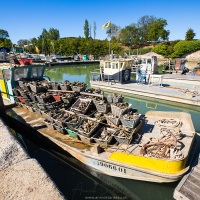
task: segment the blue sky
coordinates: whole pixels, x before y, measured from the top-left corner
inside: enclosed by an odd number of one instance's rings
[[[42,32],[43,28],[47,29],[52,28],[58,29],[60,33],[60,37],[84,37],[84,32],[83,27],[86,18],[91,26],[92,34],[93,37],[93,25],[95,20],[97,26],[96,35],[96,39],[105,39],[107,36],[106,31],[101,29],[101,26],[110,20],[115,24],[123,28],[132,23],[136,23],[143,15],[152,15],[158,18],[166,19],[168,24],[166,29],[170,31],[169,39],[172,40],[181,39],[185,39],[185,34],[188,29],[192,28],[196,34],[195,39],[200,39],[200,0],[146,0],[67,0],[2,0],[0,3],[0,11],[1,15],[0,22],[0,28],[8,31],[11,41],[14,43],[21,39],[29,39],[35,37],[37,38]]]

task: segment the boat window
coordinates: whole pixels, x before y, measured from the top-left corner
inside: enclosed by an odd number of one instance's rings
[[[120,63],[120,68],[124,67],[123,66],[123,62]]]
[[[116,63],[112,63],[112,69],[116,69],[115,68]]]
[[[31,74],[31,78],[38,77],[42,77],[43,73],[43,67],[33,67],[32,70]]]
[[[10,70],[6,69],[7,70],[4,70],[5,79],[6,81],[10,80],[10,76],[11,76]]]
[[[142,64],[146,64],[146,59],[142,59]]]
[[[27,78],[28,70],[27,68],[17,68],[16,70],[15,68],[14,75],[14,80],[16,81],[21,79],[22,78]]]
[[[151,64],[151,59],[147,59],[147,64]]]
[[[118,69],[118,63],[116,63],[116,69]]]
[[[108,61],[105,65],[105,68],[109,68],[110,63]]]

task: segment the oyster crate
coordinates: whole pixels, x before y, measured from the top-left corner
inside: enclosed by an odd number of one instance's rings
[[[61,91],[62,90],[72,90],[71,86],[67,84],[60,84]]]
[[[76,99],[78,100],[72,105],[71,110],[75,112],[77,112],[81,114],[86,114],[86,113],[90,107],[90,105],[92,101],[91,99],[86,99],[78,98],[80,99]],[[85,105],[85,107],[80,108],[81,105]]]
[[[60,83],[56,82],[52,82],[52,89],[55,90],[60,90]]]
[[[82,119],[78,116],[77,115],[77,120],[75,121],[73,120],[72,122],[72,117],[69,117],[67,121],[66,122],[67,128],[73,131],[75,131],[76,127],[78,126]]]
[[[14,96],[15,103],[16,102],[20,102],[20,101],[17,96]]]
[[[102,103],[98,101],[93,101],[96,108],[98,112],[102,113],[106,113],[105,114],[111,111],[111,109],[110,104],[106,103]]]
[[[37,103],[38,108],[41,110],[46,110],[47,109],[45,103]]]
[[[108,95],[107,98],[107,102],[112,103],[113,103],[113,99],[112,95]]]
[[[99,131],[100,133],[95,134],[92,138],[95,142],[101,145],[105,145],[106,146],[114,143],[115,139],[113,135],[116,131],[116,129],[114,129],[103,126]],[[102,137],[102,133],[105,128],[106,128],[107,133],[108,134]]]
[[[21,96],[21,94],[18,90],[17,87],[12,89],[14,96]]]
[[[108,114],[104,114],[105,118],[106,116],[107,124],[110,125],[116,125],[116,126],[120,125],[121,122],[119,117],[115,116],[117,117],[109,115]]]
[[[50,101],[51,99],[51,95],[45,95],[47,96],[41,95],[36,95],[37,100],[41,103],[46,103]]]
[[[116,141],[120,144],[123,144],[121,143],[126,144],[130,144],[132,140],[133,132],[129,132],[129,134],[127,131],[127,136],[122,136],[118,135],[119,133],[119,131],[116,131],[113,135]]]
[[[125,97],[119,96],[117,96],[113,95],[113,103],[122,103],[123,102],[123,98]]]
[[[48,121],[52,123],[53,122],[54,122],[55,115],[56,117],[58,114],[58,112],[50,111],[46,111],[45,110],[44,115],[47,120]]]
[[[46,87],[41,85],[41,86],[30,84],[29,84],[32,92],[36,93],[45,92],[47,91],[47,88]]]
[[[80,87],[82,86],[71,86],[72,90],[76,92],[80,92],[85,91],[85,90],[87,87],[87,85],[85,86]]]
[[[73,102],[74,98],[75,97],[71,97],[61,96],[61,100],[65,103],[74,103],[74,100]]]
[[[135,115],[135,119],[130,118],[126,118],[122,116],[121,115],[120,120],[121,122],[123,127],[134,128],[135,128],[135,127],[137,124],[139,120],[141,115]]]
[[[95,120],[84,119],[82,120],[81,121],[76,127],[75,130],[80,134],[89,138],[93,136],[98,129],[101,128],[102,124],[100,124],[100,123],[96,121],[96,122],[90,130],[89,132],[85,132],[85,131],[80,129],[80,126],[84,124],[82,123],[86,123],[84,122],[88,123],[89,121],[93,121]]]
[[[118,116],[119,117],[127,111],[129,110],[132,104],[128,104],[128,106],[127,107],[122,109],[119,107],[113,104],[111,104],[111,111],[114,116]]]
[[[63,113],[61,114],[56,116],[56,119],[54,119],[55,124],[59,126],[59,127],[63,127],[66,128],[67,127],[67,123],[71,117],[69,115],[68,117],[64,119],[65,118],[59,119],[59,116],[63,116],[65,114]]]
[[[36,94],[32,93],[29,93],[29,95],[31,99],[33,102],[37,102],[38,101],[36,97]]]
[[[28,82],[24,80],[23,82],[23,80],[19,80],[18,83],[19,86],[23,88],[24,88],[25,83],[26,83]]]
[[[64,127],[60,127],[56,125],[54,125],[56,130],[61,133],[63,134],[67,134],[67,132],[65,128]]]
[[[46,125],[49,129],[51,129],[55,130],[55,125],[51,122],[45,119],[44,121]]]

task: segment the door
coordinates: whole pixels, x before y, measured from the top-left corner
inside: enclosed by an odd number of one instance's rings
[[[3,70],[4,78],[6,85],[8,96],[8,98],[12,101],[10,102],[14,102],[14,98],[12,89],[11,80],[11,70],[9,69],[5,69]]]

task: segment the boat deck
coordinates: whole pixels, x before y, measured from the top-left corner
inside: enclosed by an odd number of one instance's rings
[[[142,122],[141,127],[133,136],[133,142],[127,145],[125,142],[123,142],[117,146],[118,145],[112,145],[106,146],[103,152],[98,155],[100,157],[104,159],[109,159],[110,153],[115,152],[122,152],[136,155],[140,156],[141,152],[142,146],[149,142],[155,141],[159,141],[163,136],[160,130],[161,130],[160,126],[155,124],[156,122],[165,118],[168,119],[173,118],[177,124],[175,127],[171,128],[174,132],[174,129],[178,128],[183,135],[183,137],[178,145],[178,149],[180,149],[184,158],[187,157],[192,141],[193,143],[193,138],[195,131],[190,119],[189,115],[185,113],[163,112],[159,112],[159,115],[154,114],[154,112],[148,112]],[[61,143],[69,145],[71,147],[76,148],[85,152],[89,155],[93,155],[94,154],[91,148],[94,144],[90,143],[86,143],[76,139],[72,138],[68,135],[64,135],[55,130],[47,128],[44,122],[45,117],[34,112],[32,112],[22,107],[16,107],[7,111],[8,114],[19,120],[24,123],[28,124],[32,127],[40,132],[44,136],[54,140],[58,140]],[[124,137],[121,141],[126,140]],[[169,126],[167,130],[171,129]],[[167,122],[168,124],[171,122]]]

